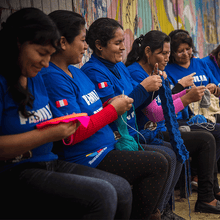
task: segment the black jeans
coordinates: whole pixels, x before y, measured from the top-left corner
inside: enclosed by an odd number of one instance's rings
[[[214,136],[216,143],[216,160],[217,162],[220,158],[220,124],[218,123],[215,124],[215,129],[212,131],[208,131],[209,132]],[[191,127],[190,125],[191,130],[200,130],[207,131],[206,129],[202,127],[196,125],[192,125]],[[187,124],[188,120],[178,120],[179,126],[184,125],[189,125]]]
[[[187,149],[189,153],[192,158],[193,165],[196,165],[198,174],[198,200],[205,202],[212,202],[215,198],[213,194],[219,192],[219,188],[217,176],[216,152],[216,144],[214,136],[210,132],[202,130],[193,130],[189,132],[181,132],[181,136]],[[164,140],[169,142],[169,136],[168,132],[164,132]]]
[[[27,163],[19,165],[11,170],[0,174],[1,180],[1,186],[0,193],[2,202],[1,207],[0,218],[26,218],[30,219],[34,218],[45,219],[66,219],[114,219],[114,217],[120,219],[129,219],[131,210],[132,198],[131,186],[126,180],[119,176],[96,169],[72,163],[56,160],[56,161],[33,163]]]

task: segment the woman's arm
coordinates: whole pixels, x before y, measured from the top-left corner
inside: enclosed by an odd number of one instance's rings
[[[94,134],[99,130],[105,126],[111,123],[117,119],[118,115],[122,115],[125,111],[128,111],[132,106],[133,99],[132,101],[132,99],[127,97],[128,96],[121,97],[123,96],[117,96],[113,98],[113,99],[109,101],[111,103],[106,106],[106,103],[102,104],[107,107],[105,107],[99,112],[95,114],[90,116],[90,119],[89,124],[87,128],[80,126],[79,128],[73,136],[73,141],[72,145],[82,141],[88,138]]]
[[[57,125],[55,125],[42,129],[35,129],[31,131],[19,134],[10,135],[6,135],[0,136],[0,160],[7,160],[16,157],[44,144],[50,142],[52,142],[67,138],[75,132],[79,125],[78,123],[73,124],[72,122],[68,123],[61,123]]]
[[[163,120],[165,119],[164,116],[162,106],[159,106],[156,101],[157,100],[153,100],[143,111],[150,121],[154,122],[158,122]],[[173,103],[175,108],[175,112],[176,114],[183,109],[184,109],[184,106],[180,98],[176,98]]]
[[[176,95],[172,95],[175,112],[176,114],[183,109],[192,102],[195,102],[201,100],[201,99],[204,94],[205,87],[204,86],[200,86],[198,87],[194,87],[187,91],[185,90]],[[143,110],[144,114],[148,117],[148,119],[154,122],[158,122],[164,120],[164,118],[162,106],[158,106],[155,100],[151,103],[151,104],[147,106],[145,110]]]

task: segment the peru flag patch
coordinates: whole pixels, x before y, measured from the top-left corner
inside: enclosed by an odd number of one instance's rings
[[[65,106],[69,105],[68,104],[67,100],[65,99],[57,101],[56,102],[56,107],[59,108]]]
[[[104,88],[108,86],[107,82],[100,82],[102,83],[98,83],[98,85],[99,89],[100,89]]]

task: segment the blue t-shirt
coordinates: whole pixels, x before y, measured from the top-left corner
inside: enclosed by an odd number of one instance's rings
[[[218,83],[218,86],[220,86],[220,69],[213,59],[209,58],[211,57],[209,56],[202,58],[202,61],[207,64],[211,71],[213,75],[216,79]]]
[[[49,100],[47,94],[42,78],[40,74],[39,74],[33,78],[28,78],[28,89],[35,98],[33,104],[33,108],[26,106],[27,111],[34,112],[35,116],[31,116],[28,118],[26,118],[18,112],[18,104],[14,102],[14,101],[8,91],[7,83],[4,77],[0,75],[0,125],[1,123],[0,130],[0,135],[9,135],[22,133],[30,131],[36,129],[36,124],[49,119],[52,119],[52,114],[50,110],[49,104]],[[16,165],[20,163],[30,162],[50,161],[59,158],[55,154],[51,152],[53,146],[53,142],[50,142],[31,150],[33,155],[32,158],[24,160],[18,163],[12,163],[9,165],[0,168],[0,170],[5,170]]]
[[[134,63],[127,67],[128,71],[129,71],[131,76],[135,81],[139,83],[143,81],[143,80],[149,76],[145,70],[142,67],[139,63],[135,62]],[[146,122],[150,121],[149,120],[144,114],[142,111],[138,111],[137,114],[137,121],[140,129],[143,129]],[[164,120],[157,123],[157,127],[159,130],[166,131],[165,122],[165,120]],[[159,95],[155,98],[158,105],[161,105],[161,101]]]
[[[167,77],[170,83],[172,89],[174,87],[179,80],[188,75],[193,73],[197,73],[193,76],[194,78],[194,83],[197,87],[198,86],[204,85],[205,86],[210,83],[215,83],[213,84],[218,85],[218,82],[213,75],[207,64],[202,61],[201,59],[197,58],[191,58],[190,66],[187,68],[185,68],[175,63],[169,64],[165,67],[165,72],[167,73]],[[177,119],[189,119],[189,109],[187,105],[182,111],[177,114]]]
[[[73,66],[68,66],[69,70],[72,74],[73,78],[68,75],[61,69],[54,64],[50,62],[49,68],[43,68],[41,72],[44,80],[50,101],[51,110],[54,116],[54,117],[58,117],[74,113],[81,113],[85,112],[90,116],[102,110],[102,103],[95,89],[95,86],[83,72],[77,68]],[[57,152],[60,159],[92,167],[96,167],[106,155],[110,151],[114,149],[115,140],[114,135],[110,127],[107,125],[85,140],[72,146],[64,146]],[[61,102],[66,104],[61,106],[56,104],[57,102]],[[65,102],[62,100],[66,100]]]
[[[124,93],[125,95],[129,95],[133,92],[134,88],[138,87],[140,83],[138,83],[132,79],[125,65],[121,62],[120,62],[114,65],[118,69],[119,75],[120,76],[117,76],[110,71],[103,63],[94,56],[92,55],[89,61],[83,65],[81,69],[91,80],[95,85],[97,93],[98,93],[101,98],[112,96],[112,97],[123,94]],[[129,134],[134,137],[137,134],[135,130],[131,129],[136,128],[135,113],[134,109],[132,108],[128,111],[127,116],[127,123],[132,127],[128,127]],[[139,100],[134,100],[137,102],[134,104],[135,108],[142,104],[149,96],[149,93],[146,92],[144,97],[139,97]],[[116,130],[115,126],[111,126],[113,130]]]

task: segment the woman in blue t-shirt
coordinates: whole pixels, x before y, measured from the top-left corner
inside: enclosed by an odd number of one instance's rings
[[[39,219],[43,218],[48,219],[71,219],[105,219],[114,220],[116,212],[129,218],[131,207],[132,197],[130,184],[124,179],[118,176],[96,169],[80,165],[57,160],[58,157],[52,152],[53,142],[66,138],[75,133],[80,124],[76,123],[61,123],[41,130],[36,128],[37,123],[48,120],[53,117],[50,109],[48,97],[41,74],[38,74],[42,67],[49,67],[50,56],[56,51],[57,42],[60,37],[59,33],[55,24],[48,16],[38,9],[32,8],[24,8],[12,14],[3,25],[0,35],[0,63],[2,70],[0,74],[0,167],[1,188],[0,191],[2,201],[0,218],[19,219]]]
[[[116,20],[108,18],[99,18],[90,25],[86,40],[93,52],[91,58],[81,68],[92,81],[95,85],[96,89],[103,103],[108,99],[123,93],[134,99],[133,108],[127,113],[127,128],[130,135],[138,140],[137,132],[135,131],[136,127],[136,122],[135,109],[139,108],[143,108],[149,104],[152,100],[153,90],[151,89],[154,77],[161,77],[158,75],[153,75],[138,83],[132,79],[126,67],[122,62],[122,55],[125,48],[124,42],[125,38],[123,28]],[[162,197],[158,205],[160,212],[162,212],[168,202],[181,172],[182,164],[176,160],[176,156],[170,144],[168,143],[157,141],[153,137],[149,137],[148,134],[143,134],[147,144],[143,145],[146,151],[158,151],[166,156],[166,157],[170,162],[170,172],[167,183],[164,189]],[[104,159],[98,168],[105,166],[105,164],[109,161]],[[114,132],[117,128],[113,123],[112,128]]]
[[[209,55],[203,58],[202,59],[203,62],[207,64],[211,71],[213,75],[216,79],[218,83],[218,85],[219,87],[220,83],[220,46],[219,44],[216,48],[211,51]],[[220,89],[218,86],[217,89],[215,92],[215,95],[219,97],[220,95],[218,94],[220,91]]]
[[[213,213],[219,213],[220,211],[215,206],[219,197],[220,193],[217,176],[217,167],[215,159],[216,155],[216,146],[214,137],[210,132],[202,130],[189,130],[185,132],[181,132],[182,137],[187,150],[188,150],[198,171],[198,203],[203,204],[203,208],[199,211],[206,212],[208,206],[214,209],[209,211]],[[169,60],[170,52],[170,38],[164,33],[160,31],[154,30],[142,35],[133,42],[132,48],[127,57],[126,65],[132,77],[135,81],[140,82],[151,74],[157,65],[160,71],[164,71],[165,67]],[[156,128],[153,132],[160,134],[161,131],[166,131],[163,111],[160,98],[159,96],[143,111],[137,111],[138,121],[139,126],[146,124],[154,123]],[[185,90],[173,95],[173,104],[175,108],[175,113],[177,113],[190,103],[200,100],[204,94],[205,87],[199,86],[191,89]],[[173,89],[175,91],[179,90],[185,83],[189,83],[193,84],[193,76],[188,77],[180,80]],[[166,216],[175,216],[175,214],[170,212],[169,207],[162,214]],[[163,132],[164,140],[168,141],[170,140],[168,132]],[[215,193],[213,190],[213,184],[214,185]],[[213,172],[214,174],[214,182],[213,179]],[[214,205],[212,207],[208,205]]]
[[[150,216],[156,219],[160,219],[160,214],[157,210],[157,205],[162,193],[165,183],[167,182],[168,162],[162,154],[156,152],[144,151],[115,150],[118,145],[113,132],[108,124],[114,121],[126,111],[120,111],[121,106],[128,106],[127,111],[131,106],[131,99],[124,95],[115,97],[103,103],[100,99],[96,90],[95,86],[83,71],[72,65],[78,64],[82,61],[83,55],[88,46],[85,40],[86,38],[85,19],[79,14],[71,11],[57,10],[49,14],[57,26],[61,34],[59,49],[56,53],[52,55],[49,67],[42,70],[42,74],[49,96],[51,109],[55,116],[62,116],[74,112],[78,113],[85,112],[89,114],[90,121],[88,126],[82,134],[81,125],[76,132],[76,137],[82,137],[79,142],[74,139],[72,143],[68,146],[56,147],[56,151],[61,159],[68,161],[77,163],[92,167],[118,175],[126,179],[132,186],[133,199],[131,219],[149,219]],[[158,88],[161,82],[160,77],[153,77],[156,82],[152,86],[153,89]],[[56,104],[58,100],[62,100],[66,99],[66,104],[62,106]],[[123,213],[118,213],[119,218],[123,218]],[[129,146],[134,143],[130,138]],[[101,86],[105,86],[104,82]],[[116,115],[116,117],[111,116]]]

